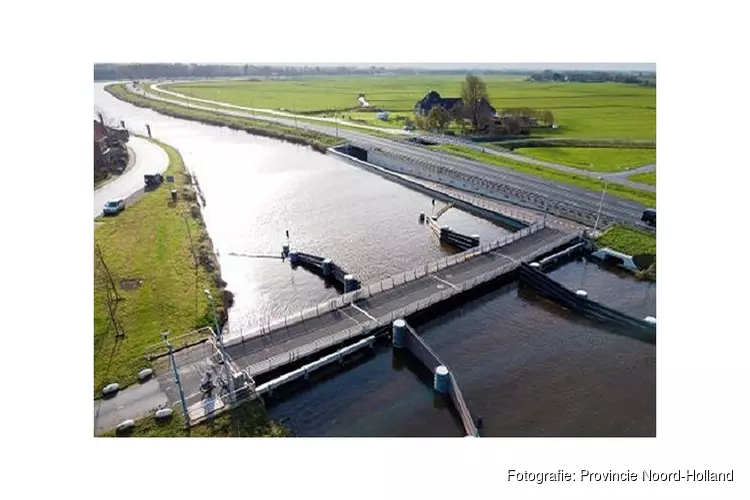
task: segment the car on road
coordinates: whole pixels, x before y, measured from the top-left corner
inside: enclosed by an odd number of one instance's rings
[[[103,212],[104,215],[116,215],[121,212],[125,209],[125,202],[124,198],[119,200],[113,200],[109,201],[104,205]]]

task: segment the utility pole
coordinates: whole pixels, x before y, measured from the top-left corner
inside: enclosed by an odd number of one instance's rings
[[[233,404],[235,401],[235,396],[234,381],[230,373],[228,359],[225,352],[223,338],[223,334],[220,328],[216,312],[213,296],[209,290],[205,288],[204,292],[208,297],[210,299],[213,313],[215,328],[216,326],[216,335],[218,336],[220,352],[222,359],[222,363],[224,367],[224,372],[229,386],[230,394],[230,400]]]
[[[606,192],[607,185],[607,181],[608,180],[604,179],[604,184],[602,194],[601,196],[599,205],[595,222],[593,230],[594,235],[594,237],[597,230],[599,220],[603,202],[604,197]],[[602,177],[599,177],[599,180],[602,180]]]
[[[169,332],[166,331],[161,334],[164,339],[167,345],[175,379],[176,384],[178,388],[186,427],[190,428],[190,421],[185,399],[184,392],[182,387],[181,382],[174,355],[173,347],[171,343],[168,339]]]

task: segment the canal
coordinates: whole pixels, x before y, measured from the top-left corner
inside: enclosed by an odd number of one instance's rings
[[[148,123],[155,137],[176,147],[197,177],[208,202],[203,214],[221,264],[223,277],[236,299],[227,324],[230,332],[248,331],[257,325],[332,298],[338,293],[316,276],[279,260],[242,257],[229,254],[279,254],[288,229],[292,248],[331,258],[365,284],[436,260],[452,251],[441,247],[417,218],[420,211],[431,213],[431,198],[308,148],[221,128],[175,119],[119,101],[94,84],[95,104],[108,118],[125,121],[129,129],[143,134]],[[515,285],[509,285],[420,327],[420,332],[454,370],[472,411],[484,418],[484,435],[655,435],[655,347],[610,334],[597,325],[578,318],[546,302],[520,295]],[[286,420],[300,436],[458,436],[462,431],[453,411],[431,393],[428,374],[406,359],[394,358],[392,351],[383,347],[376,354],[298,392],[269,403],[272,417]],[[655,315],[655,286],[604,271],[592,263],[571,262],[550,274],[570,287],[585,288],[593,299],[636,315]],[[442,223],[467,234],[479,234],[483,241],[493,241],[509,234],[504,228],[453,208],[440,218]]]

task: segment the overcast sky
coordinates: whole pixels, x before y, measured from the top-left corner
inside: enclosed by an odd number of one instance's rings
[[[268,64],[270,65],[291,66],[319,66],[323,67],[336,66],[354,66],[358,67],[383,66],[387,68],[413,68],[436,69],[491,69],[495,70],[506,69],[518,69],[541,70],[547,69],[572,70],[635,71],[656,71],[656,63],[561,63],[557,62],[547,63],[387,63],[379,62],[365,63],[361,62],[315,63],[311,62],[303,63],[294,63],[289,62],[285,63]]]

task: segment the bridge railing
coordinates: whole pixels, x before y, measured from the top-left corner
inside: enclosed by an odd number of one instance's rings
[[[225,345],[233,345],[243,342],[245,338],[272,334],[276,330],[283,329],[306,320],[313,319],[327,313],[347,306],[355,302],[366,299],[373,295],[421,278],[428,274],[437,272],[488,252],[493,251],[536,232],[546,227],[546,221],[538,221],[523,229],[515,232],[504,239],[484,244],[425,265],[385,278],[379,281],[362,287],[354,291],[345,293],[340,296],[275,320],[270,321],[250,331],[246,334],[232,335],[225,338]]]
[[[378,328],[389,327],[395,319],[405,318],[416,312],[470,289],[480,284],[496,278],[519,266],[521,262],[529,262],[546,253],[573,239],[577,235],[566,235],[555,239],[537,249],[521,259],[509,262],[483,274],[446,289],[438,291],[425,298],[413,302],[379,317],[309,343],[298,348],[291,352],[285,352],[249,366],[247,371],[252,374],[269,371],[276,367],[284,365],[324,349],[331,347],[347,340],[370,332]],[[364,296],[369,296],[370,292],[368,289],[357,290]]]

